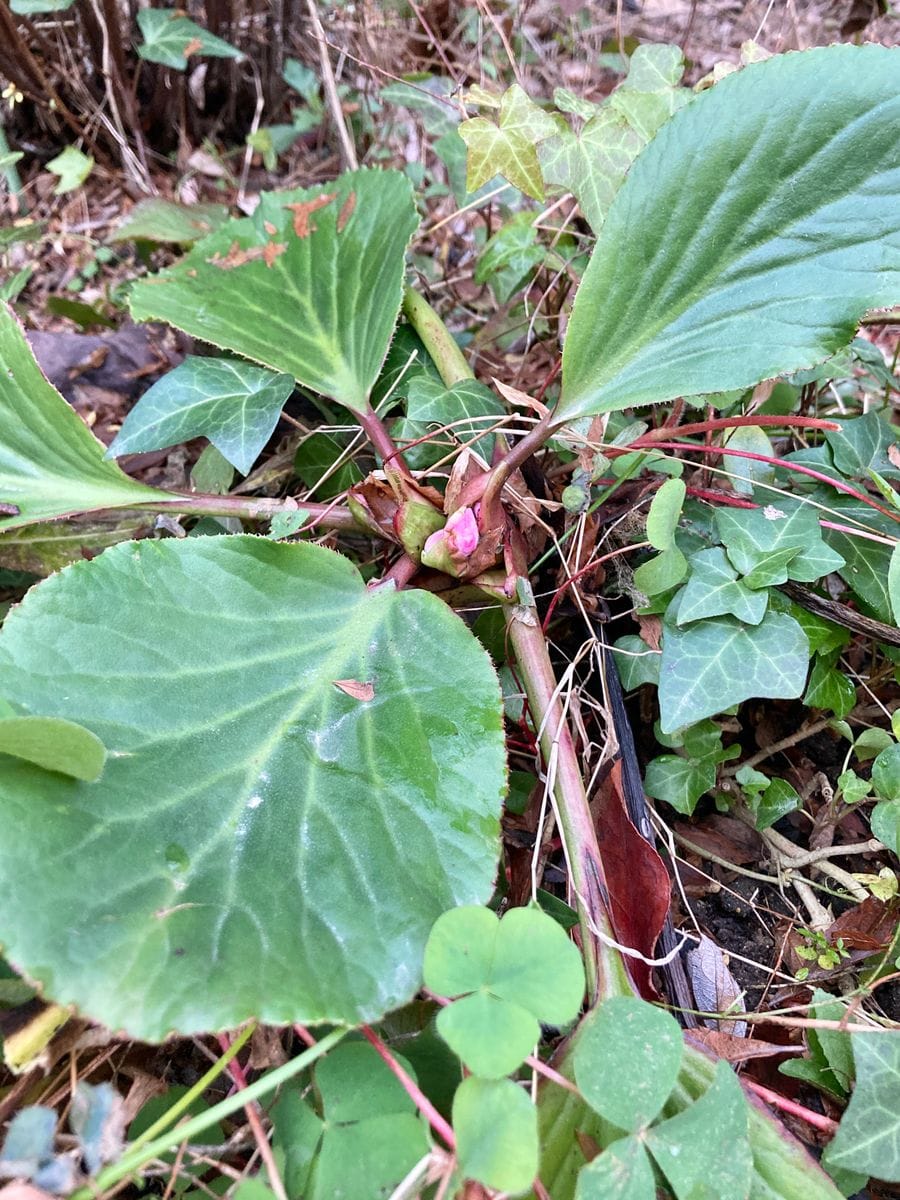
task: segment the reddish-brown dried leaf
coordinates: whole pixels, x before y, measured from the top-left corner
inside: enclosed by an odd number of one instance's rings
[[[622,791],[621,762],[616,762],[601,784],[594,803],[599,845],[609,897],[609,915],[616,939],[622,944],[636,951],[651,959],[670,904],[670,881],[665,865],[657,852],[639,833],[627,815]],[[651,968],[641,960],[628,956],[625,961],[632,978],[641,995],[647,999],[659,999],[658,993],[651,982]]]

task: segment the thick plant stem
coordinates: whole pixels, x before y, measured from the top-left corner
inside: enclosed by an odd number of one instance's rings
[[[462,381],[474,378],[474,374],[456,342],[436,312],[427,301],[410,287],[406,287],[404,291],[402,310],[407,319],[423,343],[438,370],[445,385],[449,388]]]
[[[141,510],[148,509],[164,512],[176,512],[194,515],[231,516],[252,520],[265,520],[281,513],[304,511],[307,515],[305,524],[341,531],[360,532],[360,527],[349,510],[338,505],[321,503],[306,503],[290,498],[223,496],[194,493],[181,495],[161,491],[159,499],[135,502],[131,507]]]
[[[537,730],[546,769],[552,776],[554,810],[567,861],[571,888],[576,900],[591,1005],[615,995],[633,995],[634,991],[619,954],[606,943],[611,940],[604,879],[599,850],[579,762],[536,608],[524,605],[509,605],[506,610],[509,634]]]
[[[393,468],[400,471],[404,476],[411,477],[411,472],[401,452],[394,443],[377,412],[372,407],[358,412],[357,416],[364,431],[370,442],[382,459],[386,470]]]

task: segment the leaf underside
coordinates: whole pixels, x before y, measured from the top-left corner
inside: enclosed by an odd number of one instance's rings
[[[156,499],[163,505],[172,497],[131,480],[115,464],[103,461],[104,448],[42,373],[19,325],[7,305],[0,306],[0,503],[18,510],[0,514],[0,532],[66,515],[103,508],[125,508]]]

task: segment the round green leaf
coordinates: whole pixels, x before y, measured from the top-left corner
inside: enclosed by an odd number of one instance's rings
[[[604,1118],[623,1130],[636,1132],[655,1118],[670,1095],[677,1079],[683,1055],[682,1034],[675,1019],[663,1010],[634,997],[617,997],[606,1000],[584,1026],[576,1044],[574,1061],[576,1081],[587,1103]]]
[[[464,1175],[489,1187],[512,1195],[521,1194],[530,1188],[538,1169],[538,1140],[537,1113],[526,1092],[511,1081],[482,1079],[472,1076],[463,1081],[453,1097],[452,1122],[457,1141],[457,1153],[460,1169]]]
[[[653,1171],[647,1152],[639,1139],[635,1137],[628,1137],[615,1142],[593,1160],[579,1172],[574,1200],[656,1200],[657,1192]]]
[[[437,1018],[437,1029],[448,1045],[474,1075],[486,1078],[499,1078],[515,1071],[532,1051],[540,1038],[540,1025],[536,1018],[519,1005],[484,992],[475,992],[442,1009]]]
[[[322,1141],[313,1167],[312,1184],[301,1193],[310,1200],[333,1200],[341,1196],[354,1200],[384,1200],[429,1149],[425,1128],[403,1086],[369,1044],[346,1041],[319,1061],[315,1073],[315,1083],[321,1102],[324,1121]],[[408,1062],[398,1055],[399,1063],[415,1080],[415,1074]]]
[[[425,952],[423,972],[426,986],[439,995],[452,997],[477,990],[489,980],[499,928],[498,916],[491,910],[483,906],[465,906],[448,911],[439,917],[430,933]]]
[[[60,1003],[73,1003],[105,1024],[144,1039],[233,1026],[253,1015],[268,1023],[372,1021],[416,992],[427,931],[442,910],[488,899],[496,869],[499,812],[505,779],[499,688],[486,654],[461,621],[433,596],[420,592],[368,591],[350,562],[323,548],[241,536],[124,544],[64,570],[31,590],[0,633],[0,692],[20,708],[80,721],[108,746],[106,770],[96,785],[69,781],[12,760],[0,764],[0,935],[8,957]]]
[[[872,765],[872,781],[879,794],[887,800],[900,801],[900,744],[894,743],[880,752],[875,759]]]
[[[104,745],[92,732],[71,721],[37,716],[24,716],[0,720],[0,752],[35,764],[40,767],[89,782],[97,780],[102,772],[106,756]]]
[[[867,308],[895,304],[900,296],[900,143],[898,138],[900,51],[874,45],[840,45],[773,57],[731,75],[675,113],[636,161],[610,209],[576,299],[565,343],[560,419],[738,388],[822,361],[850,340],[856,323]]]
[[[573,1020],[578,1014],[585,988],[584,969],[580,952],[556,920],[536,907],[510,909],[501,920],[490,980],[490,990],[496,995],[516,1003],[546,1023],[561,1025]]]
[[[714,1079],[709,1089],[692,1104],[676,1115],[646,1131],[645,1143],[671,1186],[677,1200],[746,1200],[750,1193],[754,1170],[754,1159],[749,1137],[749,1106],[734,1071],[721,1059],[716,1066]]]
[[[647,517],[647,538],[656,549],[663,551],[667,550],[674,545],[674,537],[686,495],[686,486],[681,479],[668,479],[661,486],[652,500]]]
[[[252,217],[231,220],[197,244],[185,258],[153,277],[137,282],[131,292],[131,307],[136,319],[161,319],[193,335],[293,377],[301,383],[357,411],[364,410],[389,346],[400,307],[407,245],[418,221],[409,181],[397,171],[358,170],[318,188],[263,194]]]

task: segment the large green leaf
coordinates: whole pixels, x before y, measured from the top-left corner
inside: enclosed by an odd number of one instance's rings
[[[418,986],[426,937],[437,915],[458,904],[484,903],[491,893],[498,851],[498,820],[505,780],[499,687],[487,656],[461,621],[425,592],[368,591],[351,563],[324,548],[241,536],[123,544],[39,583],[7,620],[0,636],[0,692],[22,711],[77,720],[101,739],[109,752],[103,778],[87,786],[11,761],[0,764],[0,934],[9,958],[54,997],[139,1038],[233,1026],[253,1015],[271,1023],[372,1020],[410,998]]]
[[[107,457],[168,447],[204,435],[238,471],[246,475],[274,430],[282,408],[295,388],[292,375],[279,375],[238,360],[188,356],[183,362],[152,385],[128,414],[119,432],[107,452]]]
[[[104,448],[41,372],[20,327],[6,305],[0,304],[0,505],[0,531],[83,511],[129,507],[156,498],[162,505],[172,497],[129,479],[115,464],[103,461]]]
[[[636,162],[611,207],[575,302],[564,349],[560,419],[752,385],[761,379],[815,364],[848,342],[864,310],[900,300],[900,91],[900,49],[843,45],[769,58],[730,76],[674,115]]]
[[[400,308],[406,247],[417,222],[410,183],[397,171],[360,170],[313,189],[263,195],[253,217],[231,220],[195,246],[189,254],[172,267],[133,286],[131,305],[136,319],[161,319],[197,337],[296,378],[299,382],[358,411],[364,409],[388,348]]]

